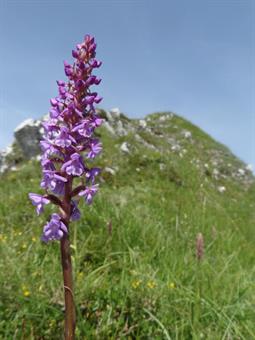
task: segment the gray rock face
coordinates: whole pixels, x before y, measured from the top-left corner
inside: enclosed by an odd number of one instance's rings
[[[114,108],[110,110],[110,113],[113,118],[113,119],[117,119],[121,117],[120,116],[121,112],[119,108]]]
[[[25,158],[28,159],[37,155],[40,153],[40,147],[39,142],[41,138],[40,127],[41,129],[41,123],[38,121],[34,121],[33,119],[29,119],[27,120],[26,120],[17,127],[14,132],[15,138],[23,153]]]
[[[103,124],[103,125],[108,131],[109,132],[113,135],[115,135],[115,131],[111,125],[110,125],[108,121],[105,120]]]
[[[114,119],[109,111],[106,111],[105,114],[106,114],[106,118],[108,121],[113,122],[114,120]]]
[[[121,112],[119,108],[114,108],[108,111],[104,111],[105,117],[104,117],[107,121],[112,122],[113,122],[118,119],[120,118]]]
[[[116,174],[116,170],[113,169],[109,167],[105,167],[104,171],[108,173],[109,173],[114,176]]]
[[[132,131],[132,125],[127,122],[129,121],[121,119],[121,113],[120,109],[116,108],[114,108],[108,111],[104,111],[104,115],[103,117],[104,121],[103,125],[112,135],[117,136],[124,136],[128,135],[128,133]]]
[[[8,146],[5,150],[1,151],[0,152],[0,173],[4,173],[8,168],[7,161],[6,163],[6,158],[7,158],[9,154],[11,154],[13,150],[12,151],[12,146]]]
[[[140,135],[136,134],[134,135],[136,136],[134,136],[136,140],[140,143],[141,143],[148,148],[152,149],[153,150],[157,150],[157,149],[154,145],[149,143],[143,139]]]
[[[139,126],[143,128],[146,128],[147,124],[146,120],[142,119],[143,120],[139,120]]]
[[[0,169],[1,169],[4,162],[4,156],[3,155],[2,152],[0,152]],[[0,171],[1,171],[1,170]]]
[[[128,134],[127,130],[124,127],[121,121],[119,119],[116,123],[116,134],[120,136],[124,136]]]

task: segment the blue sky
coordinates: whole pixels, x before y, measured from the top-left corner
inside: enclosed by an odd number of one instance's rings
[[[11,142],[14,128],[27,117],[39,118],[49,110],[49,99],[57,94],[56,79],[65,79],[63,71],[63,60],[71,61],[71,49],[88,33],[95,35],[98,44],[97,55],[104,63],[98,73],[103,79],[98,89],[104,100],[101,106],[107,109],[118,107],[130,117],[142,117],[148,113],[161,110],[173,111],[192,121],[218,140],[230,147],[233,152],[248,163],[255,165],[255,80],[254,49],[255,27],[252,23],[255,18],[255,4],[253,0],[105,0],[99,1],[27,0],[0,0],[0,41],[1,45],[0,62],[0,149]]]

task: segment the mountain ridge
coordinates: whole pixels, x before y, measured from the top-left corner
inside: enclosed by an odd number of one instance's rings
[[[175,117],[182,130],[178,138],[183,137],[192,141],[192,137],[189,129],[193,130],[196,129],[196,134],[215,142],[220,150],[230,157],[235,158],[240,167],[234,177],[241,177],[247,174],[251,174],[251,168],[232,153],[230,149],[221,143],[215,141],[211,136],[195,125],[182,117],[172,112],[153,113],[146,116],[142,119],[131,119],[126,116],[117,108],[107,111],[103,109],[98,109],[98,113],[104,120],[104,128],[108,131],[112,137],[123,137],[128,135],[128,133],[134,133],[134,139],[148,148],[156,150],[155,146],[149,142],[148,132],[155,138],[159,137],[164,138],[164,134],[159,131],[159,128],[163,128],[164,124],[169,122]],[[43,130],[40,123],[47,118],[47,114],[42,120],[38,120],[28,119],[20,124],[15,130],[15,140],[7,149],[0,152],[0,167],[2,172],[9,168],[15,169],[16,165],[25,159],[29,159],[40,154],[39,140],[42,138]],[[183,153],[188,151],[184,148],[181,152],[181,147],[173,137],[176,136],[174,129],[178,129],[177,125],[172,123],[173,127],[172,131],[168,131],[167,140],[173,153],[179,152],[180,157],[184,157]],[[158,116],[158,127],[154,124],[150,124],[150,121],[156,121]],[[220,175],[217,169],[213,169],[214,176]],[[209,168],[209,164],[205,163],[205,168]],[[145,135],[145,140],[141,135]],[[216,161],[211,161],[216,165]],[[18,136],[21,131],[21,137]],[[213,154],[213,149],[210,150]]]

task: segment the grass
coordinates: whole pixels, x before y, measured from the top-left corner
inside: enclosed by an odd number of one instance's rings
[[[254,202],[255,186],[251,174],[245,179],[239,179],[231,174],[244,165],[226,149],[190,123],[176,116],[166,122],[158,120],[162,114],[153,114],[148,124],[152,131],[139,130],[137,121],[131,122],[143,139],[156,146],[157,150],[150,149],[137,142],[132,131],[125,137],[111,137],[103,128],[100,132],[104,145],[104,153],[97,164],[119,168],[115,175],[103,172],[101,188],[92,206],[82,205],[82,219],[77,223],[73,223],[71,233],[77,312],[77,339],[255,339],[254,312]],[[0,211],[0,283],[0,339],[61,339],[63,326],[63,293],[59,246],[58,242],[45,245],[40,242],[41,228],[54,208],[47,207],[45,214],[38,218],[27,198],[28,192],[38,192],[40,180],[40,170],[37,162],[32,161],[20,165],[19,171],[6,173],[0,179],[1,192]],[[205,238],[205,252],[203,260],[198,263],[195,254],[195,239],[200,231]],[[174,138],[186,151],[183,155],[171,149],[168,138]],[[123,141],[128,141],[131,153],[123,155],[118,147]],[[217,180],[212,175],[216,158],[221,175]],[[192,134],[191,140],[182,136],[182,130],[189,130]],[[217,190],[218,186],[225,186],[227,190],[223,194]]]

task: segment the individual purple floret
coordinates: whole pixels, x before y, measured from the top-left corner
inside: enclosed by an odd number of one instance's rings
[[[84,197],[87,204],[90,205],[92,202],[94,195],[97,193],[98,189],[98,184],[96,184],[89,187],[86,187],[86,189],[80,192],[79,195],[79,196],[83,196]]]
[[[95,39],[89,35],[86,35],[83,42],[76,47],[72,52],[74,63],[64,62],[64,70],[68,81],[57,80],[58,95],[50,100],[49,118],[43,122],[44,134],[43,138],[40,142],[42,153],[41,161],[43,177],[40,186],[46,191],[46,195],[29,194],[32,204],[36,206],[37,214],[43,212],[44,205],[50,202],[60,207],[60,215],[53,214],[51,220],[44,228],[43,240],[45,241],[62,238],[68,232],[69,222],[80,218],[80,212],[78,208],[79,196],[83,196],[87,204],[91,204],[94,196],[98,190],[98,184],[95,184],[96,178],[100,171],[99,168],[89,166],[91,162],[102,150],[102,145],[99,139],[95,138],[94,130],[102,124],[102,119],[97,115],[95,105],[100,103],[102,99],[92,87],[100,84],[101,80],[93,71],[101,66],[101,62],[96,59],[96,48]]]
[[[81,176],[84,172],[84,166],[82,157],[77,153],[70,155],[70,157],[71,159],[65,163],[63,165],[61,169],[61,170],[66,172],[69,175],[77,176]]]
[[[92,184],[96,183],[95,182],[96,175],[97,177],[101,171],[101,169],[99,168],[92,168],[88,171],[87,171],[86,175],[87,181],[91,181]]]
[[[86,137],[87,138],[91,137],[91,136],[93,132],[93,127],[90,122],[90,121],[85,119],[82,123],[76,126],[72,131],[75,132],[77,131],[82,137]]]
[[[63,237],[64,233],[67,233],[68,231],[66,225],[61,221],[61,217],[57,214],[52,214],[51,220],[46,224],[43,230],[42,241],[46,242],[54,240],[59,240]]]
[[[69,132],[68,128],[64,127],[61,127],[60,133],[58,137],[54,140],[56,146],[58,146],[62,148],[66,148],[71,146],[73,144],[71,143],[76,144],[76,142],[74,138],[69,133]]]
[[[50,200],[38,194],[32,193],[30,193],[29,196],[30,200],[31,200],[33,205],[36,206],[36,210],[38,215],[42,213],[44,209],[44,205],[50,203]]]
[[[95,139],[96,140],[91,141],[90,146],[90,150],[87,156],[87,158],[92,158],[92,159],[94,158],[100,153],[102,149],[102,145],[99,141]]]
[[[41,182],[41,186],[43,189],[50,190],[54,193],[58,195],[63,195],[64,191],[64,183],[68,182],[66,181],[68,180],[64,177],[57,174],[56,171],[52,170],[43,170],[43,174],[44,176]]]

